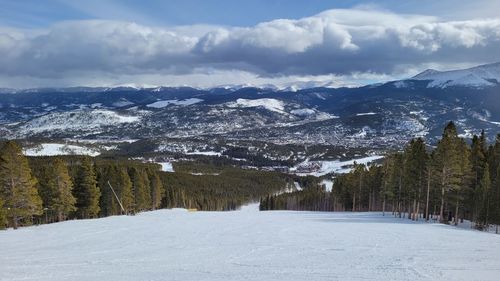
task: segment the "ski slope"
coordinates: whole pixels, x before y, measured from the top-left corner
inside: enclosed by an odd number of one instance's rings
[[[500,235],[485,233],[436,224],[414,223],[405,219],[395,219],[389,215],[384,217],[379,213],[326,213],[275,211],[259,213],[255,204],[234,212],[188,212],[184,210],[162,210],[144,213],[131,217],[122,216],[91,220],[70,221],[56,224],[30,227],[14,230],[0,231],[0,280],[226,280],[455,280],[500,280]]]

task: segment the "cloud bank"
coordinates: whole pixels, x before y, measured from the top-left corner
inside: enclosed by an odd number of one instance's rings
[[[119,84],[130,82],[138,84],[211,86],[234,83],[268,83],[309,79],[332,79],[340,85],[354,83],[358,80],[395,77],[408,74],[427,66],[442,67],[477,64],[500,61],[500,18],[480,19],[461,21],[444,21],[431,16],[397,14],[386,11],[357,9],[338,9],[323,12],[314,16],[295,20],[281,19],[261,23],[251,27],[204,26],[200,25],[165,27],[146,26],[128,22],[100,20],[72,21],[58,23],[45,30],[24,30],[0,27],[0,87],[61,86]]]

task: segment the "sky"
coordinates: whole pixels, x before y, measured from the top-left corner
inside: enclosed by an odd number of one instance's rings
[[[64,0],[0,0],[0,87],[11,88],[88,86],[177,86],[212,87],[224,85],[290,85],[298,83],[327,84],[335,86],[354,86],[409,77],[428,68],[447,70],[500,61],[500,1],[417,0],[345,1],[309,0],[190,0],[176,1],[90,0],[84,1]]]

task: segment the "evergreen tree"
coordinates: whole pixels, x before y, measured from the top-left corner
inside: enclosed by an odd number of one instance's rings
[[[17,228],[20,223],[31,223],[32,215],[38,215],[42,213],[42,201],[36,188],[36,180],[32,175],[27,159],[23,156],[21,148],[14,141],[9,141],[5,143],[0,152],[0,197],[4,202],[4,206],[7,210],[7,218],[11,223],[12,227]]]
[[[50,175],[47,185],[50,190],[51,197],[47,205],[47,208],[55,212],[59,221],[63,220],[72,212],[76,210],[75,204],[76,200],[72,193],[73,183],[69,175],[67,166],[61,159],[57,158],[52,164],[49,175]]]
[[[98,188],[94,169],[92,163],[87,157],[82,162],[79,168],[75,182],[74,194],[76,198],[76,205],[78,216],[81,218],[94,218],[98,216],[100,210],[99,201],[101,194],[99,187]]]
[[[131,176],[134,196],[134,207],[135,211],[140,211],[147,210],[151,208],[151,200],[150,183],[146,172],[142,169],[134,167],[131,172]]]
[[[134,200],[134,196],[132,190],[132,182],[126,168],[121,167],[119,170],[118,184],[119,188],[119,196],[126,213],[127,214],[133,211]]]
[[[491,189],[492,185],[489,170],[488,164],[486,164],[483,175],[480,181],[477,194],[477,198],[479,198],[480,205],[479,212],[477,216],[477,225],[476,227],[481,229],[485,228],[487,229],[489,225],[490,220],[490,211],[493,199],[492,201],[491,195],[492,195]]]
[[[164,192],[164,189],[160,178],[157,173],[154,173],[151,177],[150,184],[151,182],[151,191],[152,209],[154,210],[160,207],[160,206]]]
[[[449,122],[445,128],[442,137],[437,146],[435,153],[435,158],[437,166],[436,172],[440,179],[441,197],[440,212],[440,221],[444,223],[448,223],[448,219],[445,215],[445,203],[450,192],[453,192],[456,206],[455,218],[455,223],[457,223],[458,214],[457,213],[461,197],[460,193],[464,186],[466,167],[469,162],[469,158],[465,159],[464,154],[468,156],[463,140],[458,137],[456,128],[453,122]]]
[[[486,154],[487,156],[486,145],[486,140],[484,131],[482,131],[480,137],[474,135],[472,140],[471,149],[472,180],[472,193],[469,200],[470,204],[469,208],[472,209],[473,216],[473,220],[476,220],[479,213],[481,207],[482,199],[481,191],[479,187],[480,182],[483,177],[484,170],[487,163]]]
[[[397,186],[397,177],[398,179],[397,172],[398,168],[397,167],[397,156],[393,154],[391,155],[387,155],[384,160],[382,169],[383,171],[383,175],[381,192],[382,200],[383,200],[382,205],[382,211],[384,216],[386,210],[387,202],[393,202],[395,199],[395,195],[394,191],[396,190],[395,186]]]
[[[410,141],[405,150],[403,164],[404,162],[403,175],[403,179],[408,201],[409,217],[414,220],[418,219],[418,215],[420,208],[420,203],[426,180],[425,176],[428,157],[426,150],[424,141],[420,138]]]
[[[7,225],[7,218],[6,209],[4,207],[4,203],[2,198],[0,198],[0,230],[5,228]]]

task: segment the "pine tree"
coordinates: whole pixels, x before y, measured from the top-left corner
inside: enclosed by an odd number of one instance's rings
[[[134,200],[134,196],[132,190],[132,182],[126,168],[120,168],[119,173],[118,183],[119,189],[119,196],[122,202],[122,204],[127,214],[132,211],[133,211]]]
[[[473,177],[472,184],[472,192],[471,197],[469,201],[471,206],[468,207],[472,209],[473,217],[473,221],[476,220],[480,210],[482,201],[481,196],[481,190],[479,190],[479,186],[480,182],[483,177],[484,170],[487,163],[486,154],[487,156],[486,145],[486,138],[483,130],[480,137],[474,135],[472,140],[471,151],[471,161]]]
[[[426,168],[428,156],[426,150],[424,141],[420,138],[410,141],[405,150],[403,162],[404,163],[403,174],[403,180],[406,191],[407,194],[410,212],[409,217],[414,220],[418,219],[418,215],[420,207],[420,202],[426,181],[425,178]]]
[[[387,202],[393,202],[395,198],[395,194],[394,192],[396,184],[396,180],[397,176],[396,174],[397,168],[397,155],[387,155],[384,160],[383,165],[383,174],[381,194],[383,202],[382,203],[382,211],[384,216],[386,210]]]
[[[132,170],[131,175],[134,197],[134,207],[135,211],[140,211],[147,210],[151,208],[151,200],[150,185],[149,180],[146,173],[143,169],[135,168],[135,166]]]
[[[2,198],[0,198],[0,230],[5,228],[7,225],[7,218],[6,209],[4,207],[4,202]]]
[[[57,220],[60,221],[64,220],[70,213],[76,210],[75,206],[76,200],[72,193],[73,183],[68,171],[66,163],[58,158],[49,166],[44,167],[43,171],[43,175],[38,176],[39,191],[42,198],[44,208],[57,216]]]
[[[98,188],[94,169],[92,163],[88,158],[85,158],[79,168],[77,176],[75,180],[75,187],[73,191],[76,198],[76,204],[77,212],[80,218],[93,218],[98,216],[100,210],[99,201],[101,194],[99,187]]]
[[[435,153],[435,158],[437,166],[436,172],[440,179],[441,196],[440,213],[440,221],[444,223],[448,222],[444,215],[446,201],[451,192],[455,207],[455,224],[458,224],[458,213],[462,197],[463,190],[468,181],[468,176],[470,172],[470,163],[469,152],[464,141],[458,137],[456,128],[453,122],[449,122],[447,126],[445,127],[442,138],[438,144]]]
[[[20,223],[30,223],[33,215],[40,215],[42,212],[42,201],[36,188],[36,180],[32,175],[27,159],[23,156],[21,148],[14,142],[7,141],[0,152],[0,196],[4,201],[4,206],[7,210],[7,218],[10,220],[12,227],[17,228]]]
[[[157,173],[154,173],[151,177],[150,181],[151,185],[151,191],[152,209],[154,210],[160,207],[161,201],[164,193],[164,189],[160,178]]]
[[[484,228],[488,228],[489,223],[492,199],[491,196],[492,194],[491,189],[492,185],[489,170],[488,164],[486,164],[483,175],[480,181],[477,194],[477,198],[479,198],[480,205],[479,212],[477,218],[477,228],[483,229]]]

